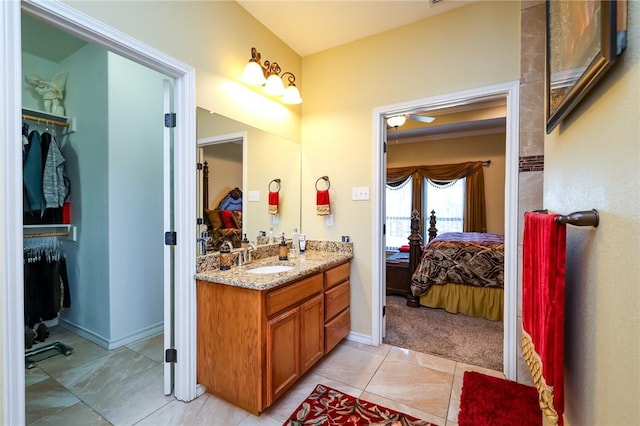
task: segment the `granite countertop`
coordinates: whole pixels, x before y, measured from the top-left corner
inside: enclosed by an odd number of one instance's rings
[[[230,270],[211,269],[203,270],[196,274],[195,278],[199,280],[258,290],[267,290],[299,279],[330,268],[351,259],[353,255],[351,251],[337,251],[307,250],[305,253],[285,261],[279,261],[277,256],[268,257],[255,260],[241,266],[232,266]],[[264,274],[255,274],[246,272],[253,268],[270,265],[290,265],[294,268],[284,272]]]

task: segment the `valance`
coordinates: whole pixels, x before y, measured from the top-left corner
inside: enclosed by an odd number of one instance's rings
[[[486,232],[486,213],[484,188],[483,161],[451,164],[414,166],[392,168],[387,169],[387,185],[394,187],[400,185],[412,176],[413,181],[413,209],[422,211],[423,178],[441,182],[466,178],[465,193],[465,212],[463,228],[464,232]]]

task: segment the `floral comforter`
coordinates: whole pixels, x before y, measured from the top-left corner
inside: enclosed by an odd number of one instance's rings
[[[435,238],[426,246],[419,263],[412,277],[411,291],[414,296],[418,297],[424,294],[434,285],[453,283],[482,287],[504,288],[504,236],[496,234],[467,232],[465,233],[445,233]]]

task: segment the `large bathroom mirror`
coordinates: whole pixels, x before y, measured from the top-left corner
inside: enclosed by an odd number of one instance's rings
[[[300,161],[300,143],[283,138],[202,108],[197,108],[198,162],[208,167],[208,177],[203,170],[198,170],[197,213],[205,222],[200,231],[208,227],[209,239],[220,241],[238,238],[231,234],[246,235],[248,240],[257,243],[257,237],[262,230],[268,236],[271,229],[275,238],[284,232],[288,239],[295,228],[300,229]],[[269,202],[269,192],[278,192],[277,214],[271,214],[275,204]],[[228,207],[242,214],[222,215],[219,223],[218,218],[220,208]],[[238,194],[233,188],[241,189],[241,201],[235,198]],[[220,247],[218,243],[209,248],[215,251]],[[225,200],[231,191],[231,198]],[[235,224],[236,228],[228,231]]]

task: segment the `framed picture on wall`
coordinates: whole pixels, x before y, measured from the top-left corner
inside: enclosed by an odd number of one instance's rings
[[[593,0],[575,1],[547,0],[546,106],[546,130],[549,134],[559,123],[577,104],[614,63],[626,46],[626,1],[605,1]]]

